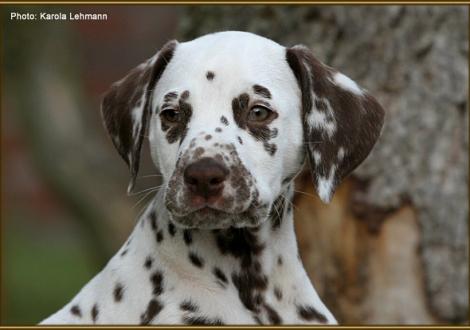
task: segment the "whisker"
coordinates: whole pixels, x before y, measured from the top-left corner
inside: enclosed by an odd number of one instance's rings
[[[145,175],[136,177],[138,178],[142,178],[155,177],[162,177],[162,175],[158,174],[152,174],[150,175]]]
[[[133,206],[133,210],[134,209],[144,200],[150,195],[154,192],[158,190],[158,187],[157,189],[153,188],[153,189],[145,194],[142,198],[137,201],[137,203]]]
[[[316,199],[316,196],[302,191],[296,190],[294,188],[294,192],[299,193],[312,197]]]
[[[134,196],[153,190],[157,190],[163,186],[163,183],[162,185],[156,186],[149,188],[145,189],[141,191],[129,194],[128,196]]]

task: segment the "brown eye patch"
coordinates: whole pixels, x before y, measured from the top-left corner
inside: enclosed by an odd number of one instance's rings
[[[278,134],[278,128],[270,128],[266,122],[255,123],[248,121],[248,114],[250,110],[250,98],[247,93],[243,93],[236,97],[232,101],[232,107],[234,119],[238,126],[242,129],[247,129],[250,134],[258,140],[263,142],[264,148],[270,155],[274,155],[277,149],[276,144],[268,143],[270,139],[275,138]],[[278,117],[277,113],[273,112],[273,119]],[[270,105],[265,102],[264,101],[263,104]]]
[[[259,95],[265,98],[270,99],[271,99],[271,93],[266,87],[259,85],[255,84],[254,86],[253,84],[253,89],[254,93]]]
[[[192,108],[191,104],[186,101],[189,97],[190,93],[186,89],[181,95],[179,100],[177,104],[167,104],[166,102],[174,101],[177,97],[177,92],[171,92],[165,95],[164,98],[165,103],[161,107],[163,109],[167,106],[172,106],[178,114],[178,120],[174,122],[165,121],[165,117],[161,116],[161,127],[164,132],[166,132],[166,138],[168,143],[172,144],[178,140],[182,141],[187,131],[187,125],[192,114]]]

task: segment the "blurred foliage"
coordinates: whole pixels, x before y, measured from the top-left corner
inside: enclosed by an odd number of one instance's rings
[[[3,236],[2,245],[3,257],[2,274],[4,293],[2,308],[2,325],[29,325],[36,324],[44,318],[50,311],[60,308],[64,303],[64,298],[69,299],[96,273],[96,266],[90,263],[90,258],[86,255],[84,247],[66,233],[60,240],[47,238],[47,228],[40,228],[41,224],[37,223],[34,229],[29,223],[25,223],[23,219],[33,216],[29,214],[19,214],[10,218],[8,223],[2,230]]]

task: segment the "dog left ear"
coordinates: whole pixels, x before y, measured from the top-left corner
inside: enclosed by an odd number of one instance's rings
[[[307,151],[314,186],[320,198],[326,203],[330,201],[335,190],[339,183],[367,157],[378,138],[380,134],[384,119],[384,110],[375,99],[348,77],[325,65],[315,58],[313,54],[307,47],[301,45],[286,49],[286,60],[293,71],[298,82],[301,91],[304,140]]]
[[[131,174],[131,179],[128,188],[128,193],[133,189],[138,171],[140,160],[140,151],[147,127],[147,119],[151,110],[151,96],[154,89],[165,68],[170,61],[177,45],[177,41],[170,41],[155,55],[129,72],[127,76],[113,84],[104,96],[101,107],[103,120],[114,145],[123,159],[129,167]]]

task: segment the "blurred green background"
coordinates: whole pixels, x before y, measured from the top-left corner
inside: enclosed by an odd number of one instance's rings
[[[64,305],[101,268],[125,240],[150,195],[127,196],[128,170],[110,142],[101,123],[100,98],[112,82],[121,78],[132,68],[152,55],[167,41],[175,38],[182,41],[210,32],[234,29],[259,33],[288,46],[300,43],[310,45],[321,60],[340,69],[372,91],[388,111],[386,127],[377,147],[355,176],[362,184],[347,181],[330,206],[320,205],[317,200],[296,198],[300,248],[308,272],[326,303],[342,323],[462,324],[468,321],[468,88],[468,8],[464,6],[151,6],[144,5],[82,6],[31,6],[2,6],[2,218],[1,324],[33,325]],[[18,21],[9,19],[12,12],[36,13],[43,12],[62,12],[107,13],[107,21]],[[157,173],[150,161],[148,150],[144,145],[143,163],[135,191],[141,191],[158,183],[151,175]],[[310,236],[332,224],[348,226],[326,231],[321,239],[312,240]],[[403,233],[387,229],[401,221],[405,224]],[[394,271],[376,270],[377,259]],[[308,179],[299,177],[299,186],[308,192]],[[414,236],[409,245],[401,242],[410,231]],[[344,235],[353,236],[355,244],[352,249]],[[388,244],[401,253],[387,255]],[[312,222],[318,212],[326,222]],[[414,216],[405,213],[410,207]]]

